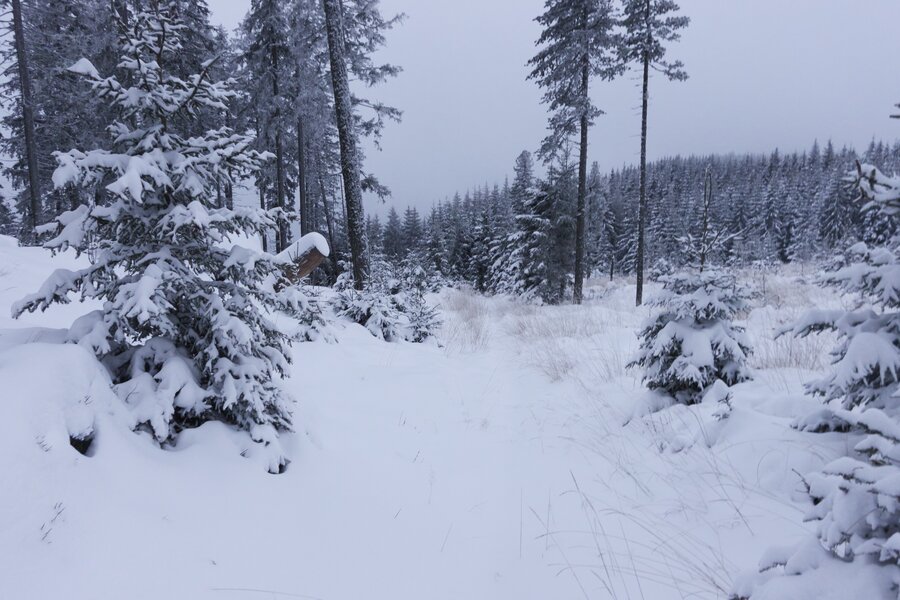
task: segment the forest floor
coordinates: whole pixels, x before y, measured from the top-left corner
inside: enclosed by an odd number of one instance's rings
[[[71,265],[76,259],[18,247],[8,238],[0,238],[0,587],[0,598],[47,600],[149,599],[238,600],[301,598],[321,600],[454,600],[726,598],[740,572],[752,570],[767,547],[797,542],[807,536],[799,473],[809,472],[846,449],[846,438],[797,433],[789,424],[817,404],[804,396],[802,384],[826,366],[831,339],[773,340],[773,333],[807,308],[840,305],[841,301],[807,282],[811,273],[753,274],[763,294],[745,320],[756,349],[756,380],[736,387],[731,417],[717,421],[717,404],[652,410],[658,402],[624,366],[638,345],[635,333],[650,310],[633,308],[633,287],[627,282],[594,282],[584,307],[536,307],[449,290],[436,297],[445,315],[440,345],[386,344],[352,323],[331,326],[336,341],[298,344],[289,389],[297,400],[296,431],[285,440],[293,462],[282,476],[268,475],[247,449],[247,439],[215,423],[183,434],[176,450],[164,450],[124,427],[105,373],[83,349],[60,344],[60,330],[87,309],[76,303],[14,321],[9,318],[10,303],[37,289],[52,269]],[[81,419],[93,419],[98,433],[89,457],[68,445],[67,431]]]

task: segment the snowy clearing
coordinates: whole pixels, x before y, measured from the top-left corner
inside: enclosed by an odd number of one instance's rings
[[[247,451],[248,438],[214,423],[183,433],[176,448],[162,451],[148,434],[134,434],[102,368],[85,349],[62,344],[59,330],[87,308],[77,303],[11,321],[8,306],[37,286],[55,268],[74,266],[74,258],[16,246],[12,239],[0,238],[0,380],[5,418],[0,433],[0,473],[8,488],[0,497],[0,598],[314,598],[318,599],[725,598],[741,571],[752,570],[768,548],[800,542],[811,530],[802,524],[799,477],[847,450],[846,434],[809,435],[790,429],[792,419],[811,413],[817,403],[803,396],[802,384],[821,366],[823,340],[771,339],[804,308],[842,305],[826,291],[794,281],[801,273],[769,276],[766,294],[745,320],[755,347],[756,381],[736,386],[731,418],[717,422],[715,404],[676,406],[648,415],[653,399],[624,367],[637,348],[636,332],[648,311],[631,308],[632,287],[595,281],[586,307],[536,307],[449,290],[437,298],[444,310],[443,346],[380,342],[357,324],[334,326],[336,341],[295,345],[293,375],[287,386],[297,400],[297,433],[284,438],[292,462],[283,476],[268,475]],[[68,436],[92,424],[97,436],[84,457],[69,444]]]

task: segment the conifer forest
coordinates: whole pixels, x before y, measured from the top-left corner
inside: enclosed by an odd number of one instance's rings
[[[900,52],[900,6],[893,0],[458,0],[0,0],[0,480],[0,598],[14,600],[234,600],[304,598],[314,600],[650,600],[900,599],[900,84],[890,67]]]

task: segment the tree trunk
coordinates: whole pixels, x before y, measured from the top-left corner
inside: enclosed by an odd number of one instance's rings
[[[283,210],[286,210],[285,201],[285,190],[284,161],[282,140],[280,130],[276,135],[275,143],[276,147],[276,198],[277,206]],[[277,234],[276,247],[278,252],[284,251],[288,245],[288,238],[289,234],[287,221],[283,214],[280,216],[276,232]]]
[[[283,210],[286,210],[285,193],[284,157],[281,128],[280,107],[277,103],[280,94],[278,76],[278,57],[276,49],[273,44],[271,56],[273,71],[273,97],[276,101],[275,120],[275,126],[276,130],[275,137],[276,177],[275,185],[276,199],[276,205]],[[284,251],[288,244],[288,228],[286,219],[282,215],[277,226],[276,247],[278,252]]]
[[[305,140],[304,125],[302,117],[300,117],[297,124],[298,132],[298,188],[301,236],[306,235],[314,230],[307,187],[306,175]]]
[[[342,170],[345,192],[345,205],[355,287],[360,290],[364,288],[368,274],[368,264],[358,149],[356,136],[353,130],[352,99],[350,94],[341,19],[341,0],[323,0],[329,49],[336,121],[340,143]]]
[[[640,307],[643,303],[645,248],[645,225],[647,217],[647,202],[646,193],[647,171],[647,132],[649,92],[649,56],[645,53],[643,61],[643,83],[641,139],[639,208],[637,253],[636,262],[637,282],[636,305]]]
[[[704,206],[702,224],[702,229],[700,247],[700,272],[703,273],[705,269],[707,258],[709,238],[710,218],[710,210],[712,199],[712,176],[709,166],[705,174],[704,185]]]
[[[30,75],[27,56],[20,0],[12,0],[13,23],[14,29],[14,40],[20,85],[22,111],[26,156],[26,162],[29,184],[29,213],[27,222],[30,229],[25,237],[30,241],[34,241],[36,237],[35,229],[41,223],[40,184],[34,125],[33,100]]]
[[[263,177],[259,176],[257,179],[257,184],[259,196],[260,207],[263,211],[267,210],[265,195],[265,183]],[[268,230],[263,230],[261,234],[261,246],[263,252],[268,252]]]
[[[574,304],[581,305],[583,298],[586,217],[586,183],[587,173],[589,116],[587,112],[588,94],[589,94],[590,58],[586,49],[582,59],[582,87],[581,94],[585,106],[581,118],[578,194],[576,213],[576,227],[574,281],[573,300]],[[585,7],[583,14],[583,25],[586,30],[588,24],[588,11]]]
[[[229,210],[234,210],[234,203],[233,184],[230,180],[225,183],[225,194],[226,208]]]
[[[319,184],[321,196],[321,200],[325,217],[329,242],[332,252],[332,259],[335,264],[338,262],[340,255],[340,250],[337,246],[334,229],[332,216],[328,201],[325,187],[323,179],[321,175],[319,175]]]

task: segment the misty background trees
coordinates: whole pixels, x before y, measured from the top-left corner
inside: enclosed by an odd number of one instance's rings
[[[816,142],[806,152],[785,154],[776,150],[768,155],[724,155],[674,157],[648,163],[646,260],[653,277],[699,261],[704,230],[717,239],[704,251],[704,264],[762,268],[825,257],[851,240],[883,241],[895,227],[895,218],[880,212],[864,210],[844,178],[856,160],[882,165],[887,173],[900,168],[900,144],[873,142],[863,153]],[[438,203],[424,216],[411,208],[402,217],[393,210],[385,223],[373,216],[368,219],[372,251],[395,264],[418,264],[450,281],[469,284],[481,292],[537,296],[547,302],[561,302],[571,297],[574,280],[573,241],[576,204],[576,166],[571,163],[551,172],[552,178],[542,182],[535,174],[533,157],[525,152],[515,162],[515,179],[496,184],[479,186]],[[603,172],[595,163],[588,172],[585,273],[593,277],[635,276],[638,233],[636,197],[641,175],[637,166]]]

